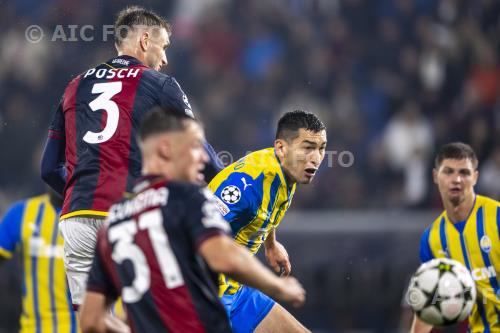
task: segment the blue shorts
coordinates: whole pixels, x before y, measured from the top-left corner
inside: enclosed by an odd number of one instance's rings
[[[246,286],[242,286],[235,295],[223,295],[221,300],[229,316],[232,328],[235,333],[252,333],[258,325],[266,316],[274,305],[275,301],[256,289]]]

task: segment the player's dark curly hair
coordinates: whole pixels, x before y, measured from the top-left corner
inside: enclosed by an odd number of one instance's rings
[[[310,112],[302,110],[294,110],[286,113],[279,119],[278,124],[276,135],[276,139],[281,139],[285,140],[289,142],[294,140],[298,136],[298,132],[300,128],[317,133],[323,130],[325,130],[325,126],[319,118],[314,114]]]
[[[452,142],[454,143],[449,143],[442,146],[439,151],[435,159],[435,168],[438,169],[443,161],[443,160],[448,159],[452,159],[459,160],[466,159],[470,159],[475,170],[478,166],[478,160],[476,155],[473,149],[470,145],[460,142]]]
[[[156,106],[145,115],[139,127],[138,135],[140,142],[156,134],[169,132],[180,131],[184,130],[186,127],[187,121],[194,121],[198,123],[197,120],[187,115],[171,109]]]
[[[114,37],[116,45],[120,46],[123,40],[127,37],[129,30],[136,26],[160,27],[165,29],[170,36],[171,32],[171,25],[163,18],[154,12],[138,6],[129,6],[118,13],[114,26]]]

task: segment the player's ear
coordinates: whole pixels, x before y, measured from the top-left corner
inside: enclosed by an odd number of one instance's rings
[[[287,143],[285,140],[281,139],[276,139],[274,143],[275,152],[277,156],[281,159],[282,159],[285,157],[287,148]]]
[[[437,177],[438,173],[438,170],[434,168],[433,168],[432,172],[433,180],[434,184],[438,185]]]
[[[479,174],[479,171],[478,170],[474,170],[473,173],[473,186],[475,186],[477,182]]]
[[[169,139],[165,137],[163,137],[158,140],[157,151],[159,157],[164,160],[171,160],[172,158],[172,148],[171,143]]]
[[[142,51],[145,52],[147,51],[149,44],[150,40],[150,36],[148,31],[143,31],[140,37],[140,46]]]

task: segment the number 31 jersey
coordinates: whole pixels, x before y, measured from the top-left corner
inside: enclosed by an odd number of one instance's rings
[[[67,87],[49,129],[49,137],[56,139],[65,140],[65,154],[67,175],[61,219],[82,215],[93,216],[106,216],[111,204],[121,198],[123,192],[131,192],[134,181],[140,176],[141,166],[141,158],[136,138],[137,131],[141,120],[145,113],[155,106],[159,106],[175,110],[193,116],[187,97],[174,78],[147,67],[138,60],[129,56],[119,56],[86,71],[72,80]]]
[[[211,271],[199,251],[203,243],[212,237],[221,236],[227,237],[231,228],[219,213],[212,194],[208,189],[181,182],[168,182],[160,177],[150,176],[136,186],[136,192],[129,198],[111,206],[107,221],[99,233],[93,265],[89,275],[87,290],[105,295],[109,299],[114,300],[121,296],[127,312],[128,323],[133,333],[155,333],[164,332],[177,333],[232,332],[225,309],[217,296],[217,275]]]

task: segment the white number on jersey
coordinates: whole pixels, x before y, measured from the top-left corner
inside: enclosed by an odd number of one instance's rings
[[[172,289],[184,285],[184,281],[179,264],[173,252],[166,234],[162,225],[162,214],[160,208],[141,214],[137,225],[132,219],[113,226],[109,230],[109,242],[117,242],[113,248],[112,259],[119,265],[126,259],[130,260],[133,266],[134,274],[135,277],[130,286],[124,286],[122,293],[123,302],[132,303],[138,302],[149,288],[151,283],[150,276],[150,271],[146,257],[141,249],[133,242],[136,233],[140,230],[147,230],[149,238],[152,244],[155,256],[158,262],[167,288]]]
[[[110,99],[115,95],[121,92],[122,88],[122,81],[116,81],[114,82],[97,83],[93,85],[92,92],[94,94],[101,93],[98,97],[88,104],[93,111],[104,110],[107,114],[107,120],[106,125],[101,132],[97,132],[87,131],[83,138],[84,141],[91,144],[99,144],[108,141],[114,134],[118,126],[119,114],[119,110],[118,105]]]

